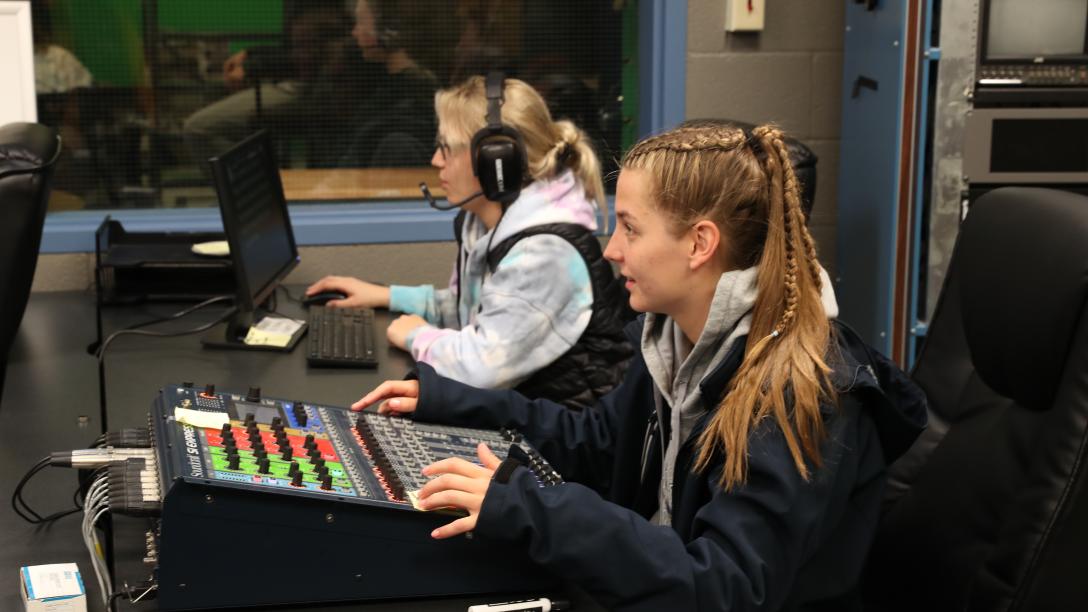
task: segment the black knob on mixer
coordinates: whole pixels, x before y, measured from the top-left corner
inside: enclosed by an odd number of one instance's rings
[[[295,420],[301,427],[305,427],[308,419],[304,403],[300,401],[293,402],[293,413]]]
[[[292,476],[291,483],[294,486],[298,487],[302,486],[303,475],[301,472],[297,472]]]
[[[258,466],[258,472],[262,474],[270,474],[270,460],[266,457],[258,460],[257,464]]]
[[[260,401],[261,394],[260,387],[249,387],[245,400],[251,402],[256,402]]]

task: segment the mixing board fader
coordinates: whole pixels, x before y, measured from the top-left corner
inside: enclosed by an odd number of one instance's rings
[[[158,531],[159,607],[166,610],[460,594],[526,591],[554,586],[554,579],[528,561],[524,552],[471,538],[436,541],[429,537],[430,530],[451,520],[451,515],[418,511],[411,505],[411,495],[427,482],[420,470],[434,461],[454,456],[477,462],[476,445],[483,441],[502,459],[514,444],[531,458],[530,465],[542,487],[560,483],[559,475],[516,432],[447,427],[305,402],[262,398],[257,389],[243,395],[181,385],[163,388],[152,409],[152,434],[161,470],[162,514]],[[232,563],[229,575],[210,559],[206,536],[225,533],[260,534],[264,537],[247,538],[247,559],[321,559],[321,563],[292,564],[292,581],[270,580],[264,563]]]

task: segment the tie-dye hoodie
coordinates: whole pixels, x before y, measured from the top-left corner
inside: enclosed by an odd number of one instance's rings
[[[551,179],[535,181],[524,189],[517,200],[511,204],[492,234],[475,215],[467,214],[462,228],[461,269],[454,269],[449,288],[391,286],[390,310],[420,315],[430,323],[411,332],[407,345],[414,359],[430,364],[438,374],[481,388],[512,388],[565,353],[577,342],[590,321],[593,297],[588,267],[576,249],[563,238],[548,234],[529,236],[518,241],[490,274],[485,253],[489,244],[494,245],[532,226],[557,223],[575,223],[596,231],[598,210],[570,170]]]

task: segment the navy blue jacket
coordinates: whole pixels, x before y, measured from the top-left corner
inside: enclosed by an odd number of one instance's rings
[[[708,413],[680,448],[676,466],[672,527],[655,525],[647,520],[656,509],[661,465],[661,446],[653,397],[653,383],[640,354],[636,353],[620,386],[603,398],[595,408],[576,412],[545,400],[531,401],[511,390],[480,390],[439,376],[425,364],[419,364],[420,395],[414,419],[480,427],[512,427],[520,430],[568,482],[541,489],[528,469],[516,468],[505,484],[493,479],[478,517],[476,536],[511,542],[524,548],[536,563],[577,584],[607,608],[626,610],[846,610],[857,607],[856,588],[877,522],[886,464],[909,446],[925,424],[925,396],[893,365],[864,347],[850,329],[834,325],[843,359],[835,359],[833,380],[840,391],[838,408],[823,409],[828,437],[822,448],[823,464],[806,483],[798,473],[774,419],[767,419],[750,437],[747,483],[727,493],[717,484],[723,463],[719,456],[705,473],[693,471],[697,440],[743,357],[743,338],[701,385]],[[642,317],[625,329],[634,347],[640,344]]]

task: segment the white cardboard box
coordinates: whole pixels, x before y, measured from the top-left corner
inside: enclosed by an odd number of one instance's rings
[[[71,563],[32,566],[25,566],[20,569],[20,580],[22,596],[26,612],[87,612],[85,588],[76,563]]]

